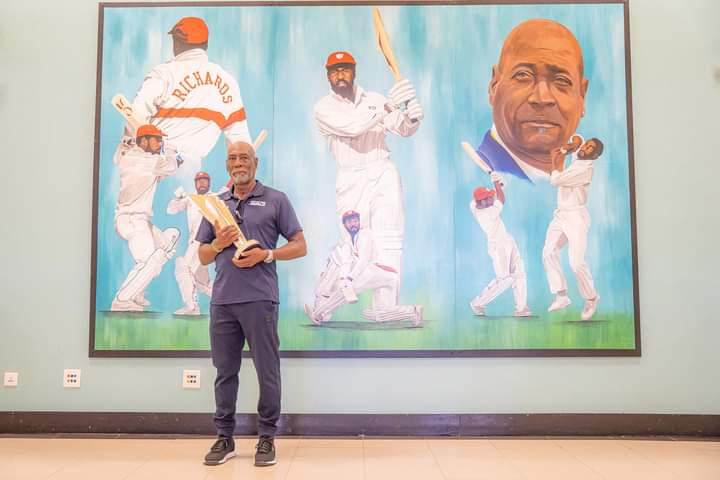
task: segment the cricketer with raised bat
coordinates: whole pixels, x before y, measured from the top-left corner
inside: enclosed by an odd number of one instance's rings
[[[314,106],[314,116],[319,131],[327,140],[329,149],[337,163],[336,194],[336,220],[340,226],[341,238],[349,235],[342,225],[341,218],[344,212],[355,211],[368,222],[366,228],[371,230],[376,241],[377,262],[392,268],[401,276],[404,223],[403,193],[399,173],[391,158],[385,137],[390,133],[405,137],[413,135],[418,129],[424,113],[412,84],[406,78],[398,82],[391,88],[387,97],[375,92],[367,91],[355,83],[356,75],[356,60],[349,52],[337,51],[328,55],[325,66],[331,91]],[[380,289],[373,292],[373,309],[378,313],[398,306],[398,295],[389,293],[388,289]]]

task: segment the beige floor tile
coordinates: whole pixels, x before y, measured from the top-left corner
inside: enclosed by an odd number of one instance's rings
[[[668,442],[623,440],[622,444],[633,450],[649,460],[665,471],[671,472],[681,479],[704,480],[720,480],[720,454],[716,451],[698,449],[692,442],[682,442],[676,441]]]
[[[680,480],[673,473],[663,469],[635,451],[616,441],[600,439],[587,439],[583,440],[555,440],[556,445],[567,451],[584,464],[600,474],[605,478],[615,480],[637,480],[641,479],[664,480]]]
[[[286,480],[364,480],[363,461],[363,450],[361,445],[354,447],[329,447],[323,448],[303,447],[301,442],[290,465]]]
[[[305,448],[362,448],[363,440],[361,437],[342,438],[328,437],[324,438],[314,437],[302,437],[298,439],[298,446]]]
[[[486,479],[509,480],[523,479],[522,473],[489,440],[459,440],[445,441],[429,440],[428,444],[442,472],[446,479],[461,480],[461,479],[474,480]]]
[[[602,476],[580,461],[568,452],[562,449],[551,440],[538,440],[489,440],[493,445],[519,470],[525,478],[532,480],[550,479],[557,480],[602,480]]]
[[[395,479],[406,478],[416,480],[444,480],[442,472],[427,443],[409,440],[404,440],[394,444],[385,440],[382,447],[374,443],[365,442],[365,474],[367,479]]]

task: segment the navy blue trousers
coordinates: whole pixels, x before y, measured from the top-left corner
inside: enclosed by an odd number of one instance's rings
[[[213,364],[216,368],[215,393],[216,410],[214,420],[218,435],[232,436],[235,428],[235,415],[239,381],[238,376],[242,359],[242,352],[247,339],[255,366],[259,384],[258,419],[258,434],[266,436],[275,436],[281,407],[281,388],[278,325],[278,304],[268,301],[223,305],[211,305],[210,338]]]

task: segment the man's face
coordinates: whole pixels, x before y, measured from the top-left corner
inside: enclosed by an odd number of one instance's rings
[[[590,140],[581,146],[578,152],[578,158],[585,159],[597,159],[596,151],[597,153],[597,146],[594,141]]]
[[[256,157],[252,154],[234,144],[228,148],[228,156],[226,162],[226,169],[233,182],[234,185],[243,186],[251,184],[255,178],[258,162]]]
[[[195,180],[195,184],[196,192],[201,195],[207,194],[210,188],[210,180],[206,178],[199,178]]]
[[[148,153],[155,154],[160,153],[162,146],[162,138],[157,136],[150,136],[146,135],[146,136],[139,137],[136,141],[137,145],[144,151]]]
[[[328,68],[327,75],[332,90],[339,95],[346,97],[351,97],[354,88],[355,68],[352,64],[339,64]]]
[[[499,64],[493,67],[493,75],[489,90],[489,96],[493,111],[493,119],[499,134],[505,144],[517,155],[548,156],[551,149],[563,145],[575,131],[584,112],[584,100],[589,82],[582,75],[582,52],[572,34],[559,25],[549,21],[529,21],[519,27],[507,37]]]
[[[494,197],[490,196],[480,200],[477,200],[476,203],[477,208],[482,209],[484,209],[490,207],[494,202]]]
[[[360,228],[360,220],[358,216],[352,216],[348,218],[343,222],[345,229],[352,235],[356,235]]]

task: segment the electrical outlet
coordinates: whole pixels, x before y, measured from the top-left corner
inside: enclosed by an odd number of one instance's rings
[[[18,387],[19,375],[17,372],[5,372],[4,375],[4,381],[3,385],[6,387]]]
[[[63,379],[63,388],[80,388],[81,376],[81,369],[65,369]]]
[[[183,374],[182,387],[188,389],[200,389],[200,370],[183,370]]]

